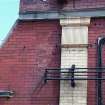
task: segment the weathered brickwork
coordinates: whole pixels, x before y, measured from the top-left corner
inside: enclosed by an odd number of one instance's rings
[[[61,57],[61,31],[60,22],[57,20],[49,20],[51,21],[46,20],[40,21],[42,20],[38,21],[18,21],[6,43],[4,45],[0,50],[0,90],[13,90],[15,93],[14,97],[7,100],[7,99],[0,98],[0,105],[59,105],[59,99],[60,93],[59,82],[55,81],[51,81],[44,85],[42,80],[41,82],[44,71],[45,68],[60,67]],[[94,46],[88,48],[88,67],[96,67],[97,56],[95,43],[98,36],[105,36],[105,18],[93,18],[92,20],[91,18],[91,23],[89,26],[88,43],[93,45]],[[88,84],[84,86],[85,88],[83,89],[88,89],[87,92],[87,105],[96,105],[96,92],[95,90],[96,86],[95,81],[88,81]],[[82,90],[78,92],[79,87],[78,87],[74,89],[78,91],[70,91],[68,92],[67,89],[74,90],[70,87],[70,84],[66,84],[67,88],[66,87],[66,91],[62,91],[62,94],[66,92],[72,94],[74,97],[71,98],[72,101],[75,100],[75,93],[80,95],[81,94],[86,96],[85,91],[82,91]],[[105,89],[104,91],[105,82],[103,82],[103,88],[102,86],[103,96],[103,101],[105,104]],[[76,96],[76,100],[78,98],[80,104],[82,105],[82,102],[86,103],[85,99],[81,101],[81,97]],[[103,56],[103,65],[105,65],[105,51],[104,49]],[[62,96],[64,103],[66,103],[70,102],[70,100],[64,100],[63,96]],[[71,53],[66,55],[71,57]],[[86,60],[86,56],[84,56],[84,60]],[[70,49],[69,48],[68,52],[72,50]],[[74,60],[76,62],[70,62],[73,63],[77,62],[79,64],[78,62]],[[81,54],[80,59],[81,57],[84,54]],[[80,86],[79,82],[77,85]],[[69,67],[69,62],[68,65]],[[83,94],[81,93],[84,92]]]
[[[52,67],[60,67],[60,40],[61,35],[59,21],[55,20],[50,21],[46,21],[42,20],[44,21],[29,21],[31,22],[18,21],[17,24],[13,30],[13,31],[7,41],[4,45],[0,50],[0,90],[13,90],[15,93],[14,97],[10,99],[4,99],[0,98],[0,105],[58,105],[59,99],[59,82],[54,81],[48,83],[44,85],[44,80],[43,82],[42,78],[45,68]]]
[[[46,0],[45,2],[42,0],[21,0],[20,12],[33,11],[50,11],[48,10],[52,11],[62,9],[60,10],[72,10],[83,9],[96,8],[100,8],[105,7],[105,0],[92,0],[94,1],[90,0],[67,0],[67,4],[63,5],[63,6],[61,9],[60,7],[57,2],[57,0]]]
[[[105,36],[105,18],[93,18],[95,19],[91,19],[91,23],[89,27],[89,39],[88,37],[89,44],[90,44],[94,45],[89,48],[88,49],[88,67],[96,67],[97,61],[97,50],[96,50],[97,48],[95,44],[98,37],[101,36]],[[96,90],[96,85],[95,81],[89,81],[88,84],[88,105],[96,105],[96,99],[95,101],[96,96],[96,92],[95,88]],[[105,91],[104,89],[105,85],[105,81],[103,81],[102,91],[103,97],[103,103],[105,103],[105,93],[104,95]],[[103,65],[105,68],[104,64],[105,66],[105,50],[103,50],[103,58],[102,56],[103,60]]]

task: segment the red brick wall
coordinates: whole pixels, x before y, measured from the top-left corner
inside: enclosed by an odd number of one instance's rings
[[[91,19],[91,23],[89,27],[89,37],[88,41],[89,39],[89,44],[93,44],[96,43],[97,38],[100,36],[105,36],[105,18],[94,18],[96,19]],[[89,81],[88,84],[88,105],[96,105],[95,102],[96,102],[95,97],[96,99],[96,85],[95,81]],[[88,50],[88,63],[89,67],[96,67],[97,61],[97,50],[96,46],[92,46],[94,47],[90,47]],[[105,85],[105,79],[102,84],[104,85],[102,87],[103,101],[105,105],[105,93],[104,89]],[[105,49],[103,52],[103,65],[105,68]]]
[[[68,3],[63,6],[62,9],[61,8],[61,7],[62,6],[58,5],[57,0],[48,0],[45,2],[42,1],[44,0],[19,0],[21,1],[20,4],[20,12],[33,11],[45,11],[54,10],[52,11],[56,10],[60,10],[58,9],[64,10],[71,10],[82,9],[97,8],[105,7],[105,0],[67,0]]]
[[[61,32],[61,28],[59,24],[59,21],[55,20],[51,20],[53,21],[29,21],[31,22],[18,21],[16,26],[13,30],[12,34],[11,35],[5,44],[0,50],[0,90],[11,90],[15,91],[15,96],[9,100],[0,98],[0,105],[59,105],[59,82],[54,82],[56,81],[48,82],[45,86],[41,80],[42,75],[43,77],[44,70],[45,68],[52,67],[60,67],[60,53],[61,53],[60,49]],[[91,23],[89,27],[89,44],[97,43],[96,42],[97,37],[101,35],[105,35],[105,19],[103,18],[94,18],[96,19],[91,19]],[[96,85],[94,81],[89,81],[88,84],[88,105],[95,105],[96,99],[95,101],[96,96],[95,85]],[[88,63],[89,67],[95,67],[97,58],[96,53],[96,47],[93,46],[93,48],[89,48],[88,51]],[[103,101],[105,102],[105,95],[104,86],[103,89]],[[105,65],[105,58],[103,53],[103,56],[104,60],[103,65]],[[105,84],[105,82],[102,83]]]
[[[59,99],[59,82],[52,81],[44,85],[42,80],[41,81],[45,68],[52,67],[60,67],[60,51],[61,29],[59,23],[60,22],[56,20],[54,21],[49,21],[45,20],[47,21],[32,21],[28,22],[18,21],[16,26],[13,30],[12,34],[9,38],[7,42],[5,44],[0,50],[0,90],[11,90],[15,91],[15,95],[13,98],[7,99],[9,100],[0,98],[0,105],[58,105]]]

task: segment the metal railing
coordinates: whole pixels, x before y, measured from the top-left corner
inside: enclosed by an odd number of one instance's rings
[[[104,79],[105,81],[105,68],[97,68],[99,67],[91,68],[76,68],[75,65],[72,65],[71,68],[54,68],[46,69],[44,75],[44,82],[46,83],[51,80],[61,80],[59,81],[63,80],[67,80],[71,81],[71,85],[74,89],[76,85],[76,82],[74,81],[85,80],[90,80],[88,81],[94,80],[96,83],[96,93],[97,97],[96,101],[99,100],[97,101],[101,101],[101,104],[100,102],[96,102],[96,105],[104,105],[102,102],[102,95],[101,97],[99,93],[102,92],[102,89],[100,89],[100,86],[97,86],[101,84],[97,84],[101,81],[101,83]],[[102,74],[102,76],[100,77],[97,75]]]

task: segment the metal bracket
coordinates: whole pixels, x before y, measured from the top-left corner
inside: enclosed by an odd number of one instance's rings
[[[74,89],[75,86],[75,84],[74,75],[75,65],[72,65],[71,69],[69,70],[71,74],[71,85]]]
[[[1,91],[0,89],[0,98],[10,98],[14,96],[14,92],[12,91],[3,91],[5,90]]]

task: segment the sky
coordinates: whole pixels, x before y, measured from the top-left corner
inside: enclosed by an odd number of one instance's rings
[[[10,30],[18,17],[19,9],[19,1],[21,0],[0,0],[0,45],[1,45],[3,41],[3,39],[4,41],[7,36]]]

